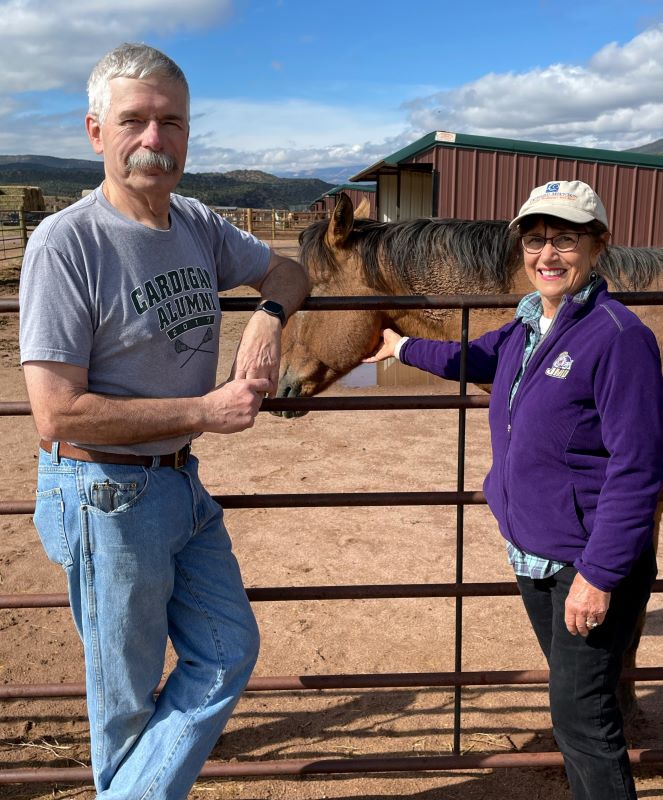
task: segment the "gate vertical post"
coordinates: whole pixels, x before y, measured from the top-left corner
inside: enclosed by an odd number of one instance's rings
[[[461,350],[459,395],[464,398],[467,394],[467,353],[469,333],[469,307],[463,307],[461,314]],[[459,408],[458,413],[457,492],[464,492],[464,485],[466,419],[466,408]],[[463,617],[463,598],[460,594],[455,599],[454,672],[462,672],[462,639]],[[463,504],[458,504],[456,518],[457,522],[456,541],[456,584],[463,584],[464,527],[464,508]],[[462,699],[462,688],[459,684],[454,689],[454,708],[453,753],[458,756],[460,752]]]

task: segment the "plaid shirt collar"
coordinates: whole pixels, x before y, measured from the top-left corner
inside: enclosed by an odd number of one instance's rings
[[[539,330],[539,320],[543,313],[543,308],[540,293],[537,290],[523,297],[519,303],[515,314],[515,318],[520,319],[523,323],[536,330]],[[594,291],[602,283],[602,278],[593,273],[588,284],[573,296],[573,302],[583,304],[587,301]]]

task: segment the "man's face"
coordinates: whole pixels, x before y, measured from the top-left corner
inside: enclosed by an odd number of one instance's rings
[[[186,158],[189,130],[187,115],[187,100],[185,88],[179,83],[170,79],[155,75],[143,80],[128,78],[116,78],[110,81],[111,100],[109,112],[101,126],[95,118],[88,115],[86,122],[89,138],[96,153],[103,154],[108,191],[112,195],[146,195],[152,199],[165,201],[176,186],[182,175]]]

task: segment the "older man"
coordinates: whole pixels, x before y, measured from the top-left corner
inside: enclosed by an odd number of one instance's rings
[[[201,485],[189,443],[202,432],[233,433],[252,426],[264,394],[277,389],[281,327],[307,294],[309,281],[299,263],[275,255],[266,244],[226,223],[195,200],[171,194],[183,173],[189,133],[189,94],[185,76],[173,61],[152,47],[124,44],[103,57],[89,76],[86,127],[93,149],[104,158],[105,180],[91,195],[45,221],[29,240],[21,277],[21,354],[30,401],[41,441],[35,523],[48,556],[66,570],[73,616],[84,645],[93,769],[99,800],[184,799],[246,684],[258,654],[258,633],[218,507]],[[215,388],[220,318],[218,291],[245,284],[258,288],[262,300],[245,328],[230,380]],[[179,657],[157,699],[168,637]]]

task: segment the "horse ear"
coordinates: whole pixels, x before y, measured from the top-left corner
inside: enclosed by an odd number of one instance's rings
[[[354,212],[354,219],[365,219],[369,218],[370,214],[370,203],[368,199],[364,197]]]
[[[342,248],[346,242],[352,230],[353,226],[354,216],[352,203],[348,195],[343,192],[340,192],[337,202],[329,222],[327,231],[325,237],[328,244],[333,248]]]

